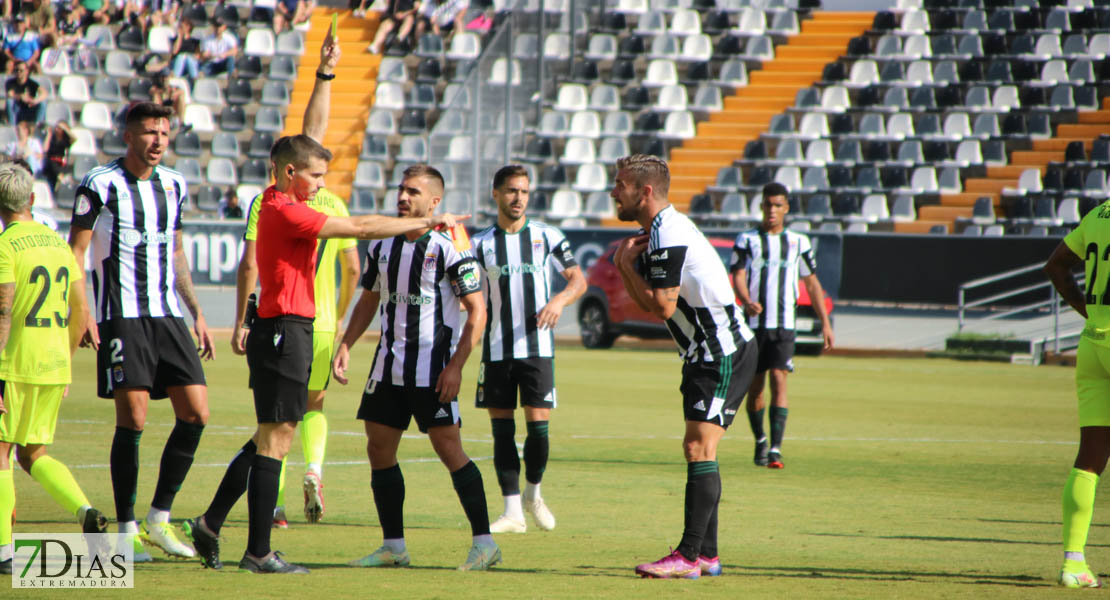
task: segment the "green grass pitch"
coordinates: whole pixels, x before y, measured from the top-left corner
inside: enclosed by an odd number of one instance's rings
[[[331,385],[326,405],[331,431],[325,470],[326,516],[320,525],[305,524],[299,483],[304,465],[297,440],[290,456],[288,501],[291,529],[273,532],[273,546],[314,571],[304,577],[258,577],[236,571],[246,540],[246,498],[236,506],[223,533],[224,572],[206,571],[197,562],[166,559],[155,549],[155,563],[137,566],[134,593],[144,598],[366,597],[383,598],[579,598],[610,597],[881,598],[1038,597],[1065,593],[1052,587],[1061,560],[1059,498],[1077,440],[1072,369],[936,360],[801,358],[789,381],[791,404],[782,472],[756,468],[751,464],[752,439],[742,414],[723,442],[719,455],[724,489],[720,512],[720,547],[725,576],[691,581],[640,580],[633,565],[663,556],[680,538],[685,470],[681,456],[680,361],[672,351],[559,349],[556,365],[559,404],[551,425],[551,458],[542,490],[559,523],[555,531],[497,536],[505,561],[489,573],[456,573],[469,548],[469,529],[448,476],[425,438],[411,429],[399,450],[407,487],[406,534],[414,566],[397,571],[348,568],[345,563],[378,547],[381,536],[372,502],[362,423],[353,419],[374,343],[365,340],[354,351],[351,386]],[[208,364],[211,418],[193,468],[174,506],[174,523],[203,512],[229,459],[255,427],[244,362],[220,339],[218,360]],[[52,454],[70,465],[94,504],[114,517],[107,462],[114,424],[112,403],[94,398],[94,354],[81,350],[75,365],[75,383],[64,406]],[[464,446],[482,470],[491,518],[501,513],[487,417],[472,406],[477,351],[465,373],[462,407]],[[29,476],[17,474],[17,532],[76,532],[77,527]],[[142,467],[136,511],[141,519],[150,504],[160,452],[174,417],[167,401],[153,403],[142,444]],[[1110,569],[1110,537],[1099,505],[1087,552],[1093,568]],[[25,593],[27,597],[121,594],[117,591],[48,592]],[[523,418],[518,411],[518,444],[523,442]]]

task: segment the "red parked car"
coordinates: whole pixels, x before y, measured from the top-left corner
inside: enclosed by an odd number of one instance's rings
[[[619,240],[609,244],[607,251],[587,270],[588,288],[579,303],[578,320],[583,345],[588,348],[610,348],[620,335],[629,335],[642,338],[665,338],[671,337],[662,320],[640,309],[625,290],[617,268],[613,263],[613,255]],[[799,352],[814,354],[819,354],[823,348],[822,324],[814,311],[806,287],[799,282],[799,296],[796,321],[796,344]],[[733,240],[710,236],[709,240],[717,251],[726,267],[731,259]],[[826,296],[826,309],[831,314],[833,307],[832,300]]]

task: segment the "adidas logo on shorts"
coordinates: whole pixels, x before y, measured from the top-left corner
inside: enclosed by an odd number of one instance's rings
[[[704,402],[704,401],[700,400],[692,407],[696,410],[701,411],[705,411],[706,409]]]
[[[446,418],[448,417],[448,413],[442,408],[440,408],[435,415],[434,418]]]

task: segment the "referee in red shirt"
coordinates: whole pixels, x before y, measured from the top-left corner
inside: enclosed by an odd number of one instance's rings
[[[211,504],[203,516],[185,521],[185,528],[206,567],[221,569],[217,537],[228,512],[243,493],[247,493],[249,520],[247,549],[238,567],[254,573],[308,573],[307,567],[288,563],[270,547],[270,535],[282,461],[289,448],[297,424],[307,409],[307,387],[312,359],[312,325],[315,314],[314,287],[317,240],[329,238],[388,238],[414,230],[450,226],[465,218],[447,214],[422,218],[398,218],[375,215],[351,217],[330,217],[305,205],[323,185],[331,152],[314,139],[304,134],[279,138],[270,153],[276,184],[264,191],[258,222],[257,261],[261,285],[259,307],[245,344],[258,424],[256,433],[232,460]]]

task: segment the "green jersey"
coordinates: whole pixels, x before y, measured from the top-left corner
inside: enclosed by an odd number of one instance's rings
[[[71,382],[71,352],[68,332],[69,308],[68,299],[72,285],[82,285],[83,273],[66,241],[48,227],[32,221],[14,221],[0,235],[0,284],[13,283],[15,289],[8,342],[0,356],[0,379],[35,384],[67,384]]]
[[[337,329],[337,267],[342,251],[357,247],[357,240],[349,238],[321,240],[317,241],[317,257],[314,287],[314,297],[316,301],[316,315],[314,321],[314,331],[335,333]],[[307,203],[308,206],[329,216],[348,217],[349,213],[345,202],[341,197],[325,189],[320,189],[313,200]],[[244,239],[250,241],[257,240],[257,225],[260,207],[260,196],[252,200],[248,216]]]
[[[1087,321],[1082,335],[1098,345],[1110,347],[1110,201],[1090,211],[1075,229],[1064,238],[1064,243],[1077,255],[1085,261]]]

